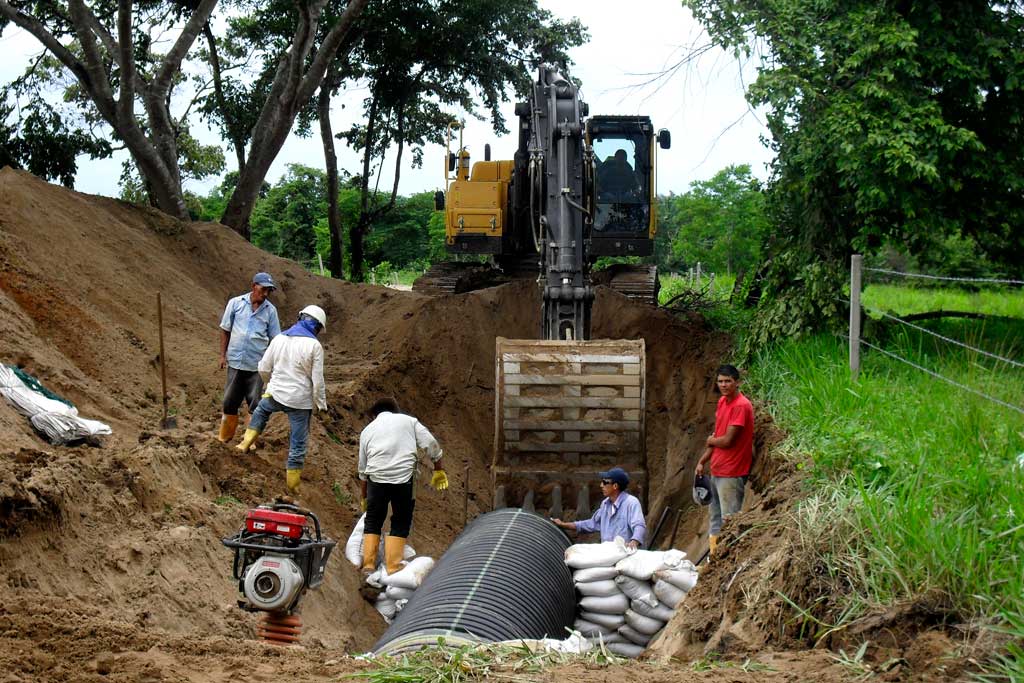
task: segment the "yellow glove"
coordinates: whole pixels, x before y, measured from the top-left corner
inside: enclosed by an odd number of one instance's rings
[[[431,481],[431,485],[438,491],[446,490],[448,488],[449,484],[447,476],[444,470],[434,470],[434,472]]]
[[[362,498],[360,503],[361,511],[365,513],[367,509],[367,500],[366,498]]]

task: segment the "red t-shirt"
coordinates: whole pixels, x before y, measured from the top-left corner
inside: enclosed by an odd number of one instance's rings
[[[731,448],[713,447],[711,462],[711,475],[718,477],[739,477],[748,475],[751,469],[754,431],[754,420],[752,404],[742,393],[738,392],[730,403],[723,395],[717,403],[714,436],[719,437],[725,435],[729,426],[736,425],[742,428]]]

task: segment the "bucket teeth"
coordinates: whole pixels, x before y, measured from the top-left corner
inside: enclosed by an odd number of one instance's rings
[[[503,484],[496,487],[494,494],[494,502],[493,509],[496,510],[501,509],[506,507],[505,492],[505,488]]]
[[[560,485],[555,485],[551,491],[551,503],[549,511],[549,516],[557,519],[561,518],[563,514],[562,507],[562,489]]]
[[[531,488],[526,494],[522,505],[522,509],[527,512],[536,513],[534,501],[535,497],[535,491]]]
[[[591,514],[589,491],[588,487],[582,486],[579,491],[577,496],[576,519],[581,520],[590,518]]]

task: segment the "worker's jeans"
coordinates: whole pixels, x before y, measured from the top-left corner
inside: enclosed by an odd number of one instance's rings
[[[746,482],[747,477],[718,477],[712,476],[712,499],[710,503],[710,523],[709,534],[715,536],[719,535],[724,518],[740,511],[742,507]]]
[[[302,469],[306,455],[310,421],[312,410],[293,408],[284,405],[276,401],[271,397],[264,397],[256,407],[249,424],[249,429],[254,429],[259,432],[263,431],[270,417],[273,413],[282,411],[286,413],[290,423],[289,452],[287,460],[286,469]]]

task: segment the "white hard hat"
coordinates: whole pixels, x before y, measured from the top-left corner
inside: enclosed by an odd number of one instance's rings
[[[317,321],[325,331],[326,329],[326,315],[323,309],[316,305],[308,305],[300,311],[300,316],[304,314],[309,316]]]

